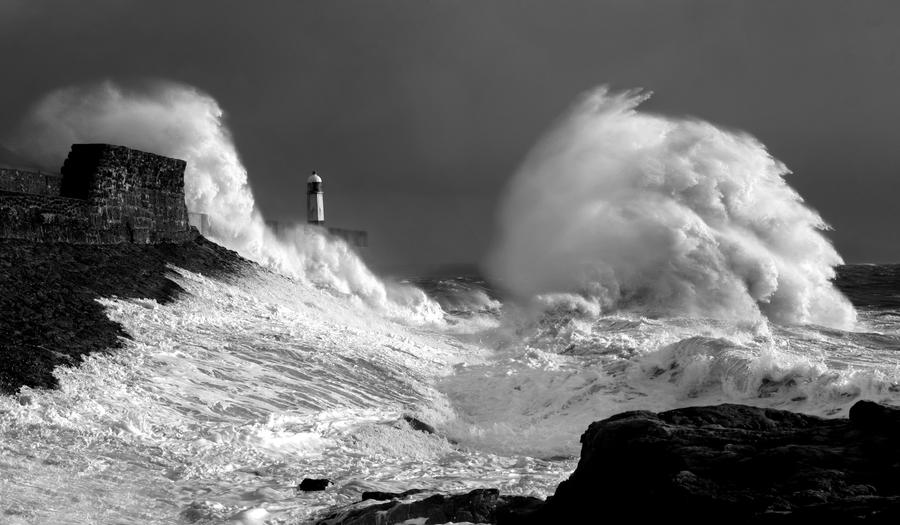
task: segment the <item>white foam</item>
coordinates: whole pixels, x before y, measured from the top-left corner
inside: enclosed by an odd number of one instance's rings
[[[79,368],[57,368],[60,390],[34,391],[25,388],[19,397],[0,396],[0,438],[9,445],[5,458],[19,474],[4,489],[4,500],[36,510],[37,523],[103,523],[115,518],[154,524],[175,522],[173,513],[186,512],[220,523],[248,506],[264,507],[276,522],[303,522],[325,508],[358,500],[361,490],[428,488],[448,492],[494,485],[512,493],[547,495],[571,466],[544,462],[529,463],[509,473],[505,467],[516,462],[504,456],[452,446],[443,436],[416,431],[399,418],[409,413],[439,427],[456,416],[449,402],[433,383],[466,362],[475,367],[487,361],[487,351],[441,333],[407,326],[329,292],[270,272],[251,273],[225,283],[173,268],[173,278],[187,293],[173,303],[159,304],[142,300],[102,299],[110,318],[121,323],[132,338],[113,354],[89,356]],[[305,477],[331,479],[336,484],[326,492],[297,494],[294,488]],[[102,500],[86,498],[85,494],[103,494]]]
[[[821,232],[827,225],[784,180],[788,168],[770,156],[761,142],[744,133],[727,131],[702,121],[652,115],[637,109],[650,95],[635,90],[619,93],[600,88],[586,94],[532,150],[512,180],[502,204],[496,245],[488,262],[493,278],[521,297],[543,296],[543,301],[595,315],[601,310],[628,308],[671,315],[743,320],[765,317],[781,323],[814,323],[846,329],[856,320],[852,305],[829,283],[841,258]]]
[[[269,513],[265,508],[255,507],[241,511],[230,517],[226,524],[227,525],[262,525],[266,523],[270,517]]]
[[[99,300],[112,320],[121,323],[131,337],[117,353],[89,356],[80,367],[56,369],[60,390],[38,392],[24,387],[18,396],[0,396],[0,438],[6,447],[0,459],[16,476],[0,487],[5,504],[37,523],[136,522],[165,525],[181,518],[219,523],[304,522],[324,509],[356,501],[364,490],[432,489],[452,493],[491,485],[506,493],[546,496],[574,469],[579,437],[589,423],[630,408],[655,410],[728,401],[784,408],[828,416],[841,415],[857,398],[900,401],[900,357],[871,334],[767,323],[757,314],[796,320],[830,319],[818,306],[832,304],[841,320],[843,303],[817,287],[837,258],[816,232],[817,219],[782,182],[780,168],[754,140],[703,124],[637,114],[628,97],[605,99],[561,129],[559,137],[574,135],[584,157],[632,170],[601,172],[599,184],[634,197],[624,209],[600,197],[595,208],[624,218],[633,211],[636,222],[619,232],[637,234],[631,242],[582,244],[582,234],[599,231],[596,223],[582,222],[554,231],[541,229],[544,218],[561,210],[535,206],[535,235],[559,236],[539,250],[554,248],[588,263],[579,278],[542,267],[551,259],[513,262],[511,287],[539,297],[529,305],[500,304],[479,290],[444,299],[470,316],[442,325],[411,326],[385,317],[424,321],[440,313],[412,287],[394,287],[376,280],[349,251],[301,228],[275,240],[246,206],[246,180],[212,99],[187,88],[164,86],[149,96],[102,87],[58,92],[38,106],[35,124],[54,119],[73,126],[60,141],[93,140],[67,98],[84,97],[99,130],[114,130],[134,122],[176,123],[173,109],[191,116],[187,136],[172,138],[197,148],[183,153],[202,170],[189,175],[191,199],[214,206],[230,201],[248,222],[222,238],[283,272],[247,272],[225,283],[172,267],[172,277],[187,293],[172,303],[111,298]],[[690,191],[691,175],[720,173],[712,176],[731,205],[754,204],[752,187],[734,189],[729,174],[746,183],[760,177],[773,198],[799,226],[735,233],[761,219],[702,226],[718,201]],[[613,247],[639,257],[650,230],[671,241],[624,281],[619,267],[601,262]],[[658,216],[645,207],[645,191],[657,197],[681,190],[681,207],[663,203],[659,209],[694,213],[690,217]],[[595,153],[594,127],[624,143],[623,158]],[[297,493],[294,488],[305,477],[332,479],[334,486],[323,492]],[[537,155],[551,166],[569,166],[567,143]],[[409,413],[437,427],[437,435],[416,431],[399,418]],[[638,161],[648,149],[674,164],[673,171]],[[716,256],[708,237],[750,248]],[[808,261],[784,245],[792,241],[819,249]],[[641,298],[622,291],[641,282],[660,286]],[[675,272],[641,280],[661,269],[652,264],[670,256]],[[896,330],[896,323],[864,318],[866,330]],[[591,202],[576,200],[575,213],[590,218]],[[727,319],[703,317],[722,305]],[[535,255],[513,243],[513,253],[526,258]],[[643,300],[657,316],[634,307]],[[797,264],[811,275],[796,280]],[[516,281],[536,277],[533,289]],[[725,273],[705,279],[699,270]],[[590,165],[574,162],[573,174]],[[579,196],[598,199],[587,187]],[[612,304],[624,307],[604,315]]]
[[[225,113],[212,97],[192,87],[170,82],[157,82],[139,89],[125,89],[109,81],[100,84],[68,87],[49,93],[36,103],[22,124],[13,146],[50,166],[60,166],[72,143],[103,142],[123,145],[185,160],[185,192],[188,211],[208,214],[214,240],[250,259],[278,270],[286,275],[327,286],[339,293],[354,295],[369,305],[389,315],[416,323],[442,321],[442,309],[417,288],[379,280],[343,241],[325,234],[321,229],[299,224],[276,235],[267,228],[250,189],[247,172],[240,160],[225,121]]]
[[[580,448],[578,438],[590,423],[627,410],[661,411],[680,407],[731,402],[792,410],[827,417],[841,417],[860,398],[900,405],[900,356],[878,338],[868,339],[866,333],[846,332],[810,326],[780,327],[698,318],[644,318],[634,313],[592,318],[574,316],[568,311],[555,311],[538,318],[513,316],[517,323],[505,336],[494,340],[499,348],[493,361],[482,365],[459,367],[456,374],[441,379],[438,386],[447,394],[459,417],[444,424],[446,431],[460,443],[504,454],[515,453],[538,457],[577,455]]]

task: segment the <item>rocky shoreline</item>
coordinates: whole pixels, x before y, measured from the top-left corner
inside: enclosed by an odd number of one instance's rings
[[[845,419],[826,419],[786,411],[738,405],[682,408],[659,413],[627,412],[591,424],[581,438],[581,458],[575,471],[548,500],[502,494],[490,486],[463,494],[436,494],[432,492],[365,493],[362,502],[330,511],[319,520],[322,525],[467,522],[509,524],[682,521],[694,523],[720,522],[777,524],[840,521],[846,523],[895,523],[900,519],[900,409],[859,400]],[[0,394],[14,394],[22,387],[55,388],[54,367],[77,364],[89,353],[116,350],[128,336],[120,325],[108,319],[97,297],[150,298],[166,304],[184,291],[171,279],[171,265],[221,280],[258,266],[198,235],[185,243],[84,245],[0,239]],[[407,420],[416,431],[435,432],[426,422]],[[310,480],[319,482],[315,490],[328,490],[328,480]]]
[[[460,521],[506,525],[532,525],[556,523],[720,523],[724,520],[738,524],[864,523],[898,523],[900,515],[900,409],[862,400],[853,406],[847,419],[827,419],[780,410],[729,404],[685,408],[656,413],[641,411],[627,412],[593,423],[581,437],[582,451],[577,468],[546,501],[533,498],[500,495],[496,489],[478,489],[465,494],[416,496],[416,491],[394,494],[378,494],[378,504],[360,504],[328,514],[317,523],[321,525],[385,525],[399,523],[439,524]]]
[[[57,366],[79,364],[84,356],[94,352],[105,352],[119,348],[128,335],[119,324],[107,318],[97,297],[148,298],[164,303],[174,300],[182,290],[169,276],[168,264],[220,279],[254,265],[233,252],[197,235],[193,239],[182,243],[140,244],[126,243],[97,245],[44,242],[39,243],[26,240],[0,239],[0,386],[0,394],[15,394],[21,387],[50,388],[57,386],[52,371]]]
[[[849,418],[832,420],[780,410],[726,404],[717,406],[683,408],[655,414],[648,412],[627,412],[590,425],[582,437],[582,454],[577,468],[534,517],[537,523],[583,516],[602,505],[604,518],[689,520],[693,523],[717,523],[724,517],[735,523],[802,523],[838,520],[845,523],[896,523],[900,513],[900,409],[860,400],[850,409]]]

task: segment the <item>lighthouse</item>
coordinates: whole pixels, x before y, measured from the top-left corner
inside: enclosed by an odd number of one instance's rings
[[[322,179],[313,171],[307,182],[307,211],[308,223],[318,225],[324,225],[324,196],[322,188]]]

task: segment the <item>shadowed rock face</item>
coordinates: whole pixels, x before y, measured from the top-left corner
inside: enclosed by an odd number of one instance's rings
[[[784,411],[735,405],[685,408],[656,414],[648,412],[627,412],[590,425],[582,437],[582,454],[577,469],[527,522],[534,523],[578,522],[591,515],[599,522],[622,520],[645,522],[660,519],[698,523],[721,523],[723,517],[732,523],[782,523],[833,522],[896,523],[900,516],[900,410],[861,400],[851,409],[849,419],[830,420]]]
[[[539,499],[519,496],[500,496],[498,489],[477,489],[468,493],[449,495],[436,494],[429,497],[413,501],[398,501],[397,499],[384,503],[337,512],[318,522],[319,525],[386,525],[403,523],[409,520],[423,520],[418,523],[437,524],[458,522],[481,523],[496,523],[505,524],[518,522],[521,513],[532,509],[541,503]],[[378,493],[378,499],[403,498],[420,491],[408,491],[400,494]]]

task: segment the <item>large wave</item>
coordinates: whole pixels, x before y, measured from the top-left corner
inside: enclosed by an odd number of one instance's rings
[[[188,86],[167,82],[156,82],[137,89],[125,89],[110,81],[93,85],[68,87],[47,94],[31,110],[21,125],[13,144],[17,150],[25,152],[49,167],[60,166],[72,143],[101,142],[118,144],[186,160],[185,187],[188,211],[208,214],[215,240],[247,257],[295,278],[304,279],[361,299],[366,303],[394,316],[415,320],[439,320],[442,314],[439,306],[414,287],[382,282],[346,244],[314,228],[299,225],[277,236],[267,228],[247,183],[247,172],[240,160],[229,131],[223,122],[224,112],[212,97]]]
[[[615,93],[603,86],[583,96],[572,109],[532,150],[511,182],[500,213],[498,239],[486,266],[491,276],[516,295],[554,304],[564,299],[593,312],[632,308],[656,313],[742,320],[770,319],[780,323],[811,323],[844,328],[854,325],[856,316],[853,306],[831,285],[835,267],[843,260],[821,232],[828,226],[783,179],[789,170],[770,155],[762,144],[748,134],[723,130],[707,122],[648,114],[637,109],[650,95],[638,90]]]

